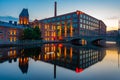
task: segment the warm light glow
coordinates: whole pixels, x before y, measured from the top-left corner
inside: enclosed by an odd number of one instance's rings
[[[63,45],[61,44],[57,45],[60,47],[63,47]]]
[[[118,30],[118,20],[114,19],[106,19],[108,20],[103,20],[107,26],[107,31],[114,30]]]
[[[10,39],[10,42],[12,42],[12,37],[8,38]]]
[[[10,30],[10,35],[12,35],[12,30]]]
[[[67,37],[67,22],[65,22],[64,29],[64,36]]]
[[[70,59],[72,62],[72,51],[73,51],[71,46],[70,49]]]
[[[14,43],[16,41],[16,37],[14,37]]]
[[[66,55],[67,51],[66,47],[64,47],[64,58],[66,58]]]
[[[85,45],[87,44],[87,41],[83,39],[81,41],[82,43],[80,44]]]
[[[16,35],[16,30],[14,30],[14,35]]]
[[[26,57],[27,58],[19,58],[19,62],[21,66],[22,65],[28,64],[28,60],[30,60]]]
[[[72,21],[71,19],[70,26],[70,35],[72,38],[73,34],[73,29],[72,25]]]

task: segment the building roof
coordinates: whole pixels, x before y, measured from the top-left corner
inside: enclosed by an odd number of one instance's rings
[[[16,28],[23,29],[27,27],[21,25],[9,23],[8,22],[4,22],[0,21],[0,27],[12,28]]]
[[[28,9],[23,8],[22,12],[20,13],[19,17],[29,17]]]
[[[96,18],[83,12],[78,10],[76,10],[76,11],[64,14],[51,17],[39,20],[39,22],[44,22],[42,21],[46,20],[59,17],[68,15],[73,14],[84,14],[97,20],[100,20]]]

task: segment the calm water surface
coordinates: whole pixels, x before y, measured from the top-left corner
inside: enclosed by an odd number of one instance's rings
[[[36,47],[35,46],[31,47],[16,47],[4,48],[0,48],[0,80],[120,80],[120,49],[119,45],[110,43],[111,44],[107,43],[107,47],[95,46],[91,45],[87,46],[79,46],[68,44],[47,44]]]

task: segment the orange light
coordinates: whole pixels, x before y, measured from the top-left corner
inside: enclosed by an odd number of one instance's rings
[[[61,47],[64,45],[60,44],[57,46]]]
[[[59,40],[62,40],[62,36],[61,37],[60,35]]]

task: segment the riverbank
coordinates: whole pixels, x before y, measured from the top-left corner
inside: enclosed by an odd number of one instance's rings
[[[21,41],[13,42],[8,42],[0,43],[0,47],[13,47],[22,46],[26,46],[37,45],[42,44],[40,45],[44,44],[57,43],[69,43],[65,41],[42,41],[36,40],[32,41],[34,40],[30,41],[31,40],[27,41],[29,40],[25,41]]]

